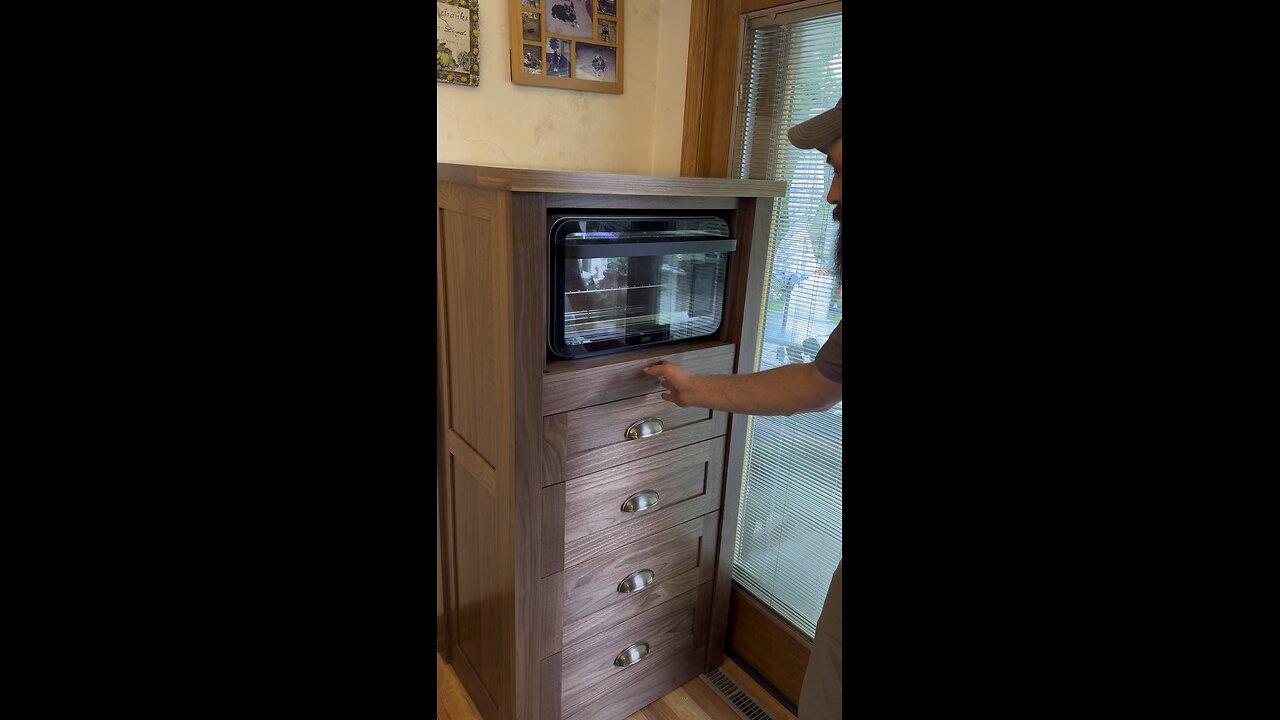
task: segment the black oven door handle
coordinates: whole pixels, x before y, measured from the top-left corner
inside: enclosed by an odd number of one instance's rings
[[[607,243],[583,244],[572,245],[562,244],[561,248],[566,258],[598,258],[655,256],[681,254],[694,254],[724,252],[733,252],[736,248],[736,239],[730,238],[721,239],[668,242],[650,242],[613,244]]]

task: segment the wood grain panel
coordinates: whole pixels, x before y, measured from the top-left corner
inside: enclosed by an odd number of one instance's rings
[[[564,573],[555,573],[547,577],[537,580],[538,590],[537,605],[539,613],[538,645],[537,658],[545,658],[562,650],[561,629],[563,625],[564,591]]]
[[[716,178],[704,177],[673,177],[557,171],[493,166],[478,166],[437,163],[437,181],[472,186],[486,189],[530,193],[560,193],[645,196],[760,197],[781,197],[785,192],[785,184],[779,181],[724,179],[723,175]]]
[[[693,407],[681,407],[662,399],[662,393],[651,394],[571,411],[567,415],[567,452],[570,456],[608,445],[621,445],[625,443],[642,444],[653,438],[627,440],[626,429],[634,423],[646,418],[655,418],[661,421],[665,432],[700,421],[708,421],[711,417],[711,411],[705,408]]]
[[[718,513],[712,513],[640,540],[559,574],[563,579],[563,646],[571,645],[629,619],[650,608],[710,581],[714,573],[714,539],[718,524]],[[653,584],[640,591],[631,594],[619,592],[618,584],[632,573],[644,569],[653,571]]]
[[[570,716],[595,698],[607,695],[608,688],[632,680],[645,665],[658,665],[677,659],[681,653],[697,647],[694,634],[698,595],[697,590],[692,590],[585,641],[565,648],[561,653],[562,669],[562,712]],[[650,645],[649,655],[633,666],[619,667],[613,664],[616,656],[630,645],[643,641]]]
[[[695,374],[721,374],[731,372],[734,354],[734,346],[720,342],[650,348],[584,361],[568,361],[549,363],[543,379],[543,415],[552,415],[580,408],[662,391],[659,379],[643,374],[643,368],[664,361],[676,363]]]
[[[443,655],[446,660],[452,661],[452,643],[450,639],[456,636],[456,615],[453,611],[453,588],[455,584],[453,573],[453,503],[448,479],[453,476],[445,439],[445,430],[449,425],[448,409],[451,405],[449,398],[448,369],[448,339],[443,330],[446,326],[445,310],[447,293],[443,257],[443,235],[440,212],[436,212],[436,253],[437,299],[436,318],[437,322],[436,347],[437,366],[436,371],[437,392],[436,419],[437,492],[439,505],[440,538],[439,559],[443,584],[443,609],[445,620],[445,646]]]
[[[564,565],[565,515],[565,483],[560,483],[541,490],[539,501],[541,511],[541,532],[538,557],[539,577],[545,577],[563,569]]]
[[[648,196],[596,195],[577,193],[551,193],[544,196],[548,208],[557,208],[578,210],[585,209],[621,209],[678,210],[697,209],[714,210],[732,209],[737,206],[738,197],[668,197]]]
[[[779,8],[789,5],[795,4],[795,0],[740,0],[740,12],[744,14],[768,9]]]
[[[738,73],[742,27],[740,0],[706,0],[695,4],[691,16],[689,53],[690,58],[686,88],[686,102],[681,165],[682,175],[704,178],[725,178],[728,174],[732,138],[734,105]]]
[[[721,411],[712,411],[710,418],[672,429],[650,437],[597,448],[567,457],[565,465],[565,477],[572,479],[587,474],[604,470],[637,460],[724,435],[728,424],[728,414]]]
[[[742,589],[735,585],[731,594],[729,619],[731,644],[730,650],[763,677],[767,678],[777,691],[793,705],[798,705],[800,690],[812,647],[811,641]]]
[[[512,538],[509,552],[513,554],[513,582],[514,648],[509,663],[515,684],[511,717],[529,716],[540,704],[541,688],[538,659],[541,640],[539,631],[538,560],[545,535],[538,503],[542,495],[541,436],[541,378],[545,361],[546,238],[544,228],[546,215],[541,196],[517,193],[510,197],[510,225],[502,231],[510,236],[510,297],[506,308],[509,319],[508,337],[512,338],[509,368],[511,411],[508,421],[512,438],[505,450],[510,453]],[[554,533],[548,540],[553,544],[560,541]]]
[[[564,473],[564,464],[567,453],[567,437],[568,433],[567,414],[562,413],[545,417],[542,422],[543,433],[541,462],[542,468],[542,487],[562,482],[566,479]]]
[[[697,176],[697,172],[702,128],[701,122],[702,106],[706,93],[705,84],[707,80],[706,67],[708,51],[711,11],[714,0],[691,3],[690,26],[687,67],[680,170],[682,176]]]
[[[504,635],[509,631],[501,605],[502,584],[498,559],[498,533],[494,513],[483,508],[492,508],[493,500],[476,477],[471,475],[461,463],[454,462],[451,488],[457,515],[469,521],[456,523],[455,561],[456,633],[453,662],[460,678],[477,707],[486,718],[496,718],[502,686],[500,648],[511,648]]]
[[[643,537],[719,509],[724,441],[717,438],[609,470],[567,481],[565,491],[565,566],[570,567]],[[635,513],[624,512],[621,507],[627,498],[642,490],[652,490],[660,494],[657,507]]]
[[[473,448],[455,432],[451,429],[446,431],[447,435],[447,449],[487,491],[493,497],[496,493],[496,470],[487,463],[474,448]]]
[[[495,282],[499,252],[488,240],[493,230],[489,220],[442,209],[441,217],[444,234],[444,259],[448,278],[468,278],[465,282],[449,282],[446,310],[450,382],[450,428],[456,432],[491,466],[498,467],[500,414],[502,409],[495,388],[499,388],[506,379],[499,374],[499,364],[507,348],[495,348],[495,339],[505,337],[500,331],[499,283]]]
[[[487,219],[493,216],[493,204],[496,196],[492,193],[476,192],[473,188],[462,185],[444,182],[437,182],[437,208],[447,210],[464,215]]]
[[[560,655],[558,653],[541,660],[538,664],[540,680],[540,715],[536,716],[539,720],[558,720],[561,716],[561,681],[562,671]]]
[[[697,676],[700,672],[701,648],[693,648],[678,653],[671,659],[646,669],[644,660],[629,669],[640,671],[636,674],[612,686],[599,696],[593,699],[575,714],[567,716],[565,720],[615,720],[626,716],[661,698],[672,690],[691,680],[701,683]],[[654,715],[665,720],[707,720],[707,716],[700,714],[679,714],[675,715]]]

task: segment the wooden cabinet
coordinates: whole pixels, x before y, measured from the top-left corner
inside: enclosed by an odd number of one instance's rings
[[[437,438],[447,645],[444,654],[485,719],[598,720],[622,718],[722,662],[739,491],[737,474],[725,470],[741,460],[745,419],[697,408],[680,408],[662,400],[660,383],[640,370],[665,358],[699,373],[728,374],[756,349],[741,347],[743,317],[759,317],[767,217],[783,186],[776,182],[586,174],[438,164],[437,169]],[[708,210],[726,214],[738,246],[729,261],[724,319],[717,337],[571,361],[546,359],[548,212],[603,210]],[[661,420],[662,433],[626,440],[626,428],[647,417]]]

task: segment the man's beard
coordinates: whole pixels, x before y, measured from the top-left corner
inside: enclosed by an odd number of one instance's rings
[[[842,205],[837,204],[833,212],[833,218],[837,223],[837,241],[835,251],[834,271],[838,282],[842,282],[842,237],[843,233],[842,216]]]

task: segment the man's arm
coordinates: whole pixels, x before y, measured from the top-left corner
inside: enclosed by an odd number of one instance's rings
[[[670,363],[662,363],[644,369],[645,374],[663,377],[663,385],[668,391],[661,397],[681,407],[694,406],[753,415],[790,415],[801,412],[826,410],[842,400],[842,384],[830,380],[821,374],[814,363],[791,364],[761,372],[741,375],[693,375],[680,366]]]

